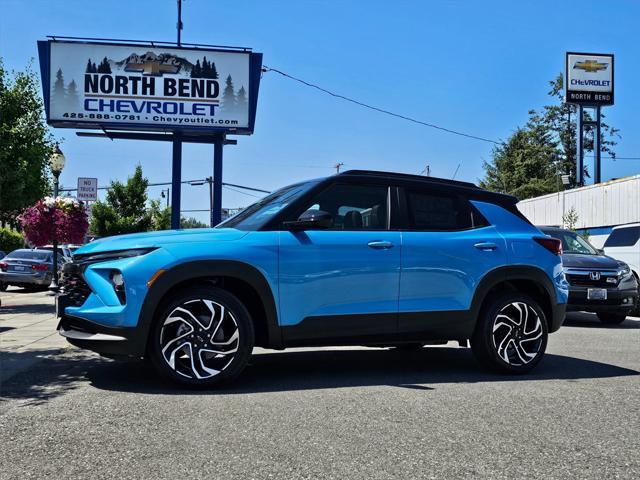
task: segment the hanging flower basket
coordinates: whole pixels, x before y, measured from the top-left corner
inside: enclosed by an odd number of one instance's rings
[[[83,204],[74,198],[66,197],[47,197],[26,209],[19,218],[27,241],[36,247],[51,244],[55,240],[60,243],[83,243],[88,227],[88,218]]]

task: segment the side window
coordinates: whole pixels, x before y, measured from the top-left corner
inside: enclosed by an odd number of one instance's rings
[[[309,206],[302,211],[317,210],[327,212],[333,217],[333,230],[387,230],[387,208],[388,186],[335,184],[319,194],[309,202]]]
[[[477,214],[467,200],[459,196],[438,192],[429,192],[413,190],[407,190],[408,214],[411,229],[424,230],[444,231],[463,230],[486,225],[486,221]]]
[[[604,247],[633,246],[640,238],[640,226],[635,227],[628,227],[615,229],[609,236],[604,244]]]

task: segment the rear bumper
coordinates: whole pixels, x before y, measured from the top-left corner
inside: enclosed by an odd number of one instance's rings
[[[0,282],[10,285],[27,285],[48,286],[51,282],[52,278],[52,274],[48,272],[43,275],[24,273],[18,273],[2,272],[0,275]]]
[[[637,288],[625,289],[607,289],[607,300],[587,300],[587,288],[572,286],[570,289],[568,303],[568,311],[610,312],[626,312],[631,311],[637,301],[638,293]]]

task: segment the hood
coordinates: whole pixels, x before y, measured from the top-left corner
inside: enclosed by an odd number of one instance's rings
[[[229,241],[237,240],[245,236],[249,232],[233,229],[198,228],[194,229],[156,231],[114,236],[98,239],[81,247],[73,253],[80,254],[95,253],[120,250],[149,247],[158,247],[166,244],[196,242],[206,242]]]
[[[587,268],[600,269],[616,269],[620,267],[618,261],[610,257],[603,255],[594,255],[572,254],[563,254],[562,257],[563,266],[573,268],[582,268],[589,269]]]

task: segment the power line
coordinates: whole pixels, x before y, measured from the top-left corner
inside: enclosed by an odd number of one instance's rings
[[[225,188],[228,190],[232,191],[245,195],[256,198],[262,198],[261,196],[252,194],[224,185],[224,189]]]
[[[431,123],[423,121],[374,106],[365,103],[328,90],[320,86],[306,81],[288,74],[280,70],[263,65],[263,72],[267,72],[271,71],[307,86],[318,90],[332,96],[378,112],[418,124],[443,131],[449,133],[468,138],[495,144],[502,144],[502,142],[450,129]]]

